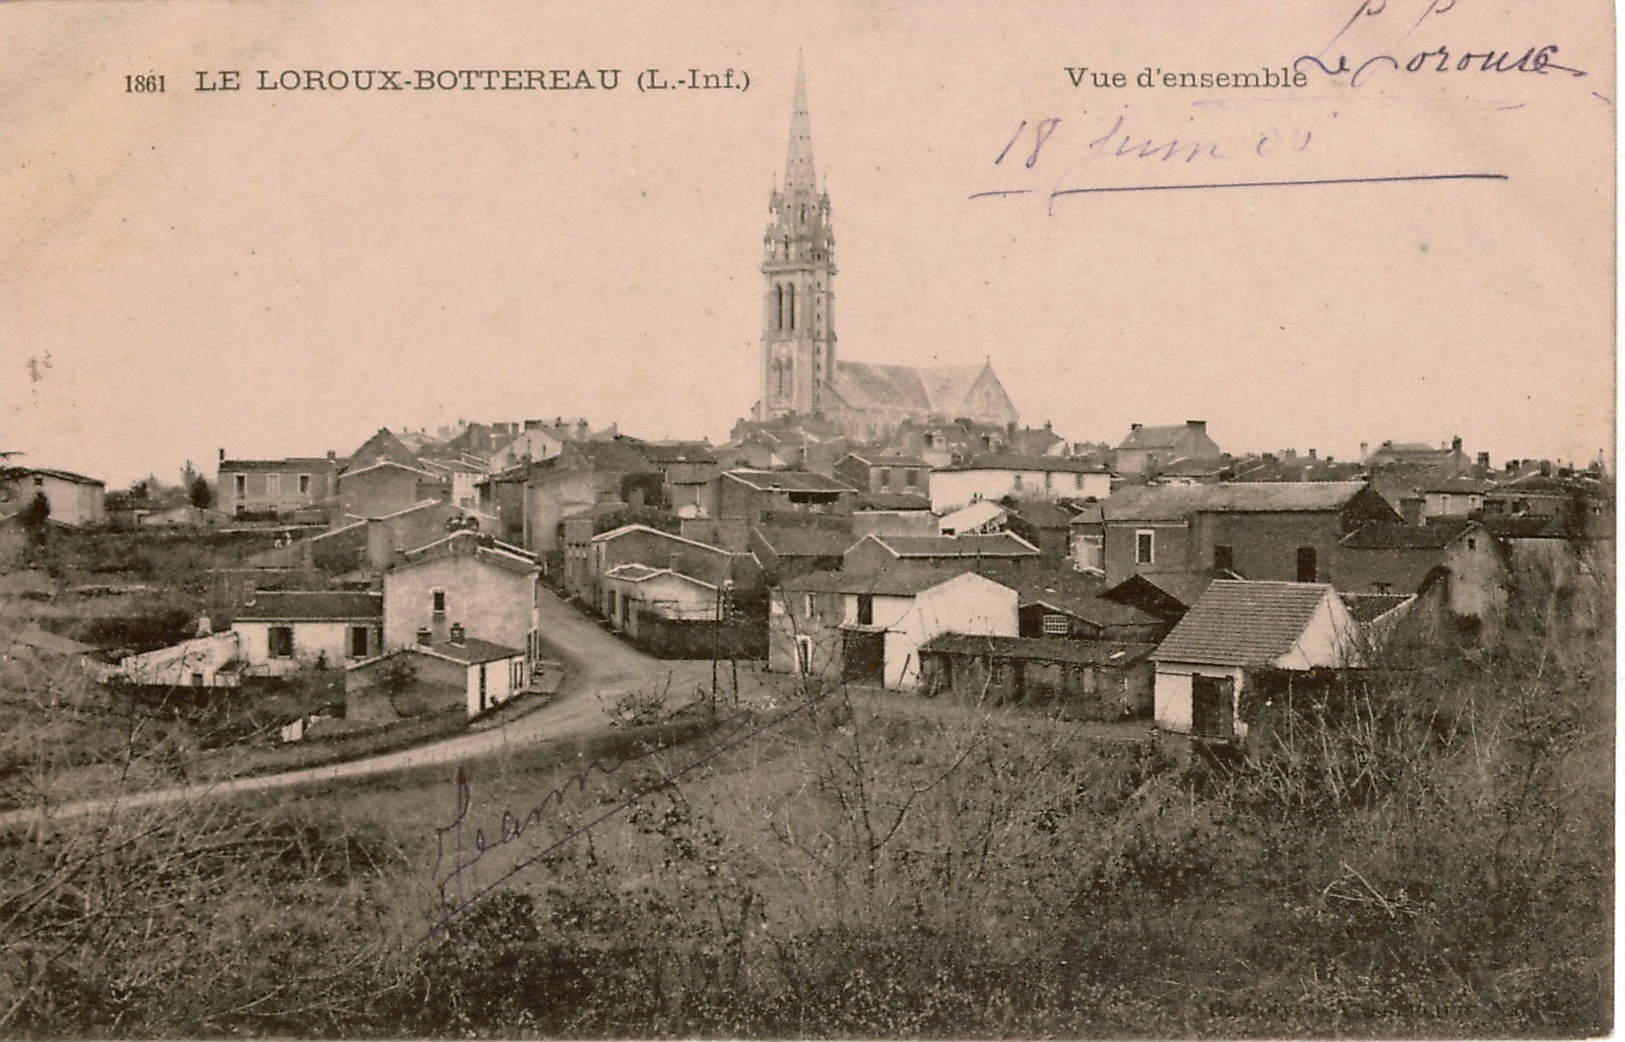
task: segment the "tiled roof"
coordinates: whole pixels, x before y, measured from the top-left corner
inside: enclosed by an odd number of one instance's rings
[[[840,556],[856,542],[850,532],[811,526],[793,525],[762,525],[755,528],[758,537],[780,556]]]
[[[1100,641],[949,634],[941,634],[920,648],[922,653],[944,653],[970,655],[990,655],[995,658],[1114,667],[1126,667],[1142,661],[1155,650],[1155,645]]]
[[[996,557],[1029,557],[1038,555],[1038,549],[1008,531],[993,534],[960,536],[900,535],[871,536],[901,558],[959,558]]]
[[[652,463],[691,463],[710,464],[718,462],[711,447],[708,442],[671,441],[667,442],[648,442],[643,445],[644,456]]]
[[[785,583],[783,588],[788,591],[858,593],[903,596],[914,595],[975,571],[967,564],[935,565],[923,562],[901,561],[872,573],[858,573],[827,571],[814,572]]]
[[[725,472],[724,476],[761,491],[803,492],[825,492],[829,493],[854,492],[851,486],[816,473],[795,470],[771,471],[741,468]]]
[[[1422,483],[1418,486],[1418,490],[1424,492],[1458,494],[1482,494],[1495,488],[1492,483],[1468,477],[1454,477]]]
[[[1143,425],[1132,429],[1118,447],[1124,449],[1171,449],[1175,447],[1182,436],[1196,431],[1185,423],[1176,425],[1154,426]]]
[[[949,465],[940,470],[947,472],[1001,470],[1031,472],[1098,473],[1109,473],[1106,469],[1086,457],[1071,457],[1005,453],[973,456],[967,460]]]
[[[383,612],[382,594],[330,591],[290,591],[286,592],[261,592],[236,615],[238,622],[319,621],[356,620],[375,621],[381,619]]]
[[[1334,592],[1327,584],[1266,581],[1215,580],[1157,649],[1156,660],[1244,666],[1266,665],[1292,649],[1322,601]]]
[[[1010,505],[1011,512],[1022,520],[1039,528],[1064,529],[1069,528],[1074,516],[1072,511],[1055,502],[1046,500],[1027,500],[1016,502]]]
[[[404,553],[405,560],[396,564],[391,570],[404,569],[447,556],[463,554],[507,570],[524,574],[534,573],[539,570],[533,558],[516,548],[509,549],[496,545],[496,541],[469,531],[456,532]]]
[[[427,646],[426,650],[440,656],[468,665],[480,664],[523,656],[523,651],[495,643],[474,638],[465,638],[460,644],[449,640],[435,643]]]
[[[336,469],[337,461],[323,457],[306,458],[302,457],[289,457],[291,458],[258,460],[246,459],[231,459],[223,460],[218,463],[217,470],[225,472],[272,471],[284,472],[289,471],[311,472]]]
[[[46,476],[78,484],[105,486],[105,482],[73,472],[50,468],[18,468],[28,474]]]
[[[906,510],[929,510],[931,506],[929,498],[922,495],[911,493],[889,492],[860,492],[854,504],[857,509],[863,509],[889,511]]]
[[[1441,549],[1453,543],[1475,526],[1473,522],[1462,520],[1451,520],[1425,525],[1391,524],[1376,524],[1364,526],[1340,540],[1341,545],[1350,549],[1371,550],[1422,549]]]
[[[1104,502],[1103,509],[1107,521],[1179,520],[1200,512],[1316,512],[1339,511],[1367,485],[1363,482],[1269,482],[1182,486],[1141,486],[1123,489]]]

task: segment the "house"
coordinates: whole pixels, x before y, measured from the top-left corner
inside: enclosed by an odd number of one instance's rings
[[[1185,486],[1145,486],[1126,488],[1101,504],[1104,568],[1107,581],[1115,585],[1133,574],[1231,572],[1246,578],[1303,581],[1336,581],[1330,570],[1341,537],[1366,524],[1399,522],[1400,518],[1380,495],[1363,482],[1264,482]]]
[[[1173,623],[1161,615],[1105,598],[1106,585],[1100,578],[1059,567],[1022,575],[1000,563],[984,563],[977,572],[1018,590],[1019,634],[1022,638],[1108,641],[1134,643],[1159,641],[1171,628]]]
[[[922,459],[916,456],[853,452],[843,456],[834,466],[833,477],[861,491],[883,494],[897,493],[929,497],[931,467]]]
[[[1044,499],[1006,500],[1007,514],[1005,528],[1038,548],[1042,557],[1060,562],[1071,555],[1071,524],[1076,512],[1069,506],[1057,501]]]
[[[957,690],[996,703],[1035,703],[1058,710],[1062,716],[1107,720],[1150,716],[1153,709],[1154,672],[1150,658],[1154,644],[1096,641],[1056,641],[1015,637],[945,634],[934,638],[921,648],[922,688],[929,691]]]
[[[301,551],[299,563],[335,575],[359,570],[371,573],[381,573],[395,562],[398,553],[427,545],[454,531],[494,529],[494,521],[443,500],[428,500],[384,516],[354,521],[315,536],[289,548]]]
[[[348,662],[368,658],[378,652],[383,625],[384,598],[376,593],[329,591],[260,592],[239,611],[231,627],[240,639],[239,653],[250,675],[284,676],[310,668],[338,668]]]
[[[70,527],[84,527],[102,524],[107,520],[105,482],[69,471],[48,468],[0,467],[0,517],[14,515],[27,508],[37,495],[43,495],[50,507],[49,520]]]
[[[939,535],[938,517],[931,511],[929,501],[926,497],[906,493],[860,492],[855,500],[849,520],[850,530],[855,539],[870,534]]]
[[[1119,474],[1132,475],[1151,474],[1176,461],[1194,461],[1218,464],[1222,459],[1222,451],[1208,434],[1205,420],[1188,420],[1182,425],[1148,426],[1133,422],[1128,434],[1119,444],[1116,451],[1116,469]]]
[[[1087,458],[1056,456],[1023,456],[1005,454],[978,456],[937,469],[931,479],[932,509],[942,515],[980,499],[1014,499],[1103,498],[1111,494],[1112,477],[1110,472]]]
[[[1436,518],[1455,518],[1476,517],[1484,511],[1486,494],[1494,488],[1488,481],[1470,477],[1455,477],[1421,483],[1418,487],[1423,496],[1423,517],[1426,522]]]
[[[1331,567],[1340,593],[1414,594],[1436,569],[1443,569],[1448,576],[1446,602],[1453,615],[1488,620],[1499,616],[1506,604],[1509,573],[1500,548],[1481,524],[1463,519],[1422,525],[1376,524],[1360,528],[1341,539]]]
[[[531,556],[491,539],[468,532],[458,532],[409,552],[383,575],[384,650],[392,650],[424,642],[435,644],[449,640],[453,625],[460,625],[467,636],[499,645],[525,649],[533,661],[538,654],[537,577],[539,570]]]
[[[461,628],[453,626],[446,641],[404,647],[347,666],[345,678],[346,719],[352,723],[385,724],[461,708],[472,719],[524,692],[529,682],[526,651],[465,636]]]
[[[562,570],[555,573],[554,581],[569,595],[587,603],[593,603],[597,572],[592,549],[592,540],[597,536],[632,524],[670,532],[678,527],[676,519],[663,509],[651,507],[636,508],[617,500],[606,500],[581,509],[566,516],[561,520]]]
[[[787,582],[770,604],[768,664],[772,670],[851,681],[879,681],[887,688],[913,689],[920,680],[920,648],[942,633],[1015,637],[1019,627],[1016,590],[971,572],[915,562],[904,562],[868,574],[817,572]]]
[[[382,461],[389,461],[408,466],[415,466],[418,462],[418,455],[388,428],[380,428],[348,457],[344,470],[360,470]]]
[[[742,519],[750,525],[761,524],[765,515],[798,514],[850,514],[858,494],[856,489],[836,479],[805,471],[772,471],[745,469],[733,469],[723,473],[718,488],[718,518]],[[729,549],[746,550],[746,545]]]
[[[730,433],[730,441],[714,451],[723,467],[772,470],[791,468],[831,474],[835,462],[848,451],[850,441],[836,424],[822,416],[806,414],[790,413],[764,420],[738,420]]]
[[[1054,431],[1052,423],[1047,420],[1043,427],[1017,427],[1008,431],[1008,451],[1016,455],[1061,456],[1072,454],[1070,443]]]
[[[499,514],[504,538],[542,556],[550,570],[562,567],[561,520],[565,517],[601,501],[620,501],[635,507],[652,506],[660,503],[663,475],[650,464],[635,439],[618,438],[567,442],[558,456],[542,461],[526,463],[491,477],[488,484],[489,504],[482,498],[482,509]]]
[[[1001,532],[997,534],[965,536],[888,536],[870,535],[852,545],[843,555],[842,571],[851,572],[873,572],[903,561],[937,564],[958,564],[997,560],[1011,562],[1039,558],[1039,550],[1013,533]]]
[[[450,501],[463,509],[477,509],[479,505],[479,483],[489,475],[488,467],[469,458],[439,458],[425,457],[418,461],[418,468],[450,484]]]
[[[562,453],[565,444],[573,440],[586,440],[587,428],[585,419],[566,424],[561,417],[559,422],[549,425],[539,420],[526,420],[521,430],[489,454],[489,466],[493,473],[524,463],[553,459]]]
[[[1216,580],[1207,589],[1152,655],[1155,666],[1155,721],[1162,730],[1217,741],[1244,740],[1248,726],[1241,713],[1243,695],[1255,672],[1263,670],[1306,671],[1317,668],[1344,668],[1359,664],[1359,627],[1331,585],[1322,583]]]
[[[1104,510],[1098,502],[1083,505],[1069,523],[1069,555],[1073,567],[1079,571],[1104,574],[1105,566],[1105,541]]]
[[[735,555],[725,549],[641,524],[627,524],[592,537],[590,544],[590,564],[585,573],[588,588],[570,593],[591,604],[606,617],[614,617],[611,589],[622,587],[605,583],[609,572],[623,565],[636,564],[656,570],[665,569],[707,584],[714,590],[726,583],[748,584],[748,574],[735,574]]]
[[[811,524],[764,524],[751,527],[751,550],[762,570],[768,585],[775,585],[812,572],[840,569],[844,552],[857,541],[848,527]]]
[[[430,500],[452,501],[452,483],[448,474],[432,472],[419,466],[402,464],[388,459],[340,472],[336,480],[338,507],[344,515],[354,518],[382,517]]]
[[[710,517],[715,515],[717,484],[721,469],[716,456],[707,442],[678,441],[642,442],[644,458],[662,474],[662,498],[671,512],[680,517]]]
[[[156,650],[124,657],[110,675],[110,679],[141,686],[186,687],[239,687],[247,664],[243,647],[243,637],[233,630],[225,630]]]
[[[977,421],[959,414],[960,418],[949,420],[936,419],[910,420],[898,425],[885,444],[885,453],[921,458],[935,469],[982,454],[997,454],[1008,450],[1015,429],[1012,425]]]
[[[298,457],[278,459],[226,459],[225,449],[220,449],[217,467],[217,507],[235,517],[274,517],[313,507],[336,495],[338,464],[332,452],[324,458]]]
[[[1405,443],[1386,440],[1374,451],[1368,451],[1368,443],[1361,443],[1361,461],[1372,471],[1391,467],[1427,469],[1439,475],[1449,477],[1468,475],[1472,470],[1475,461],[1462,450],[1462,438],[1455,436],[1448,442],[1435,447],[1426,443]]]

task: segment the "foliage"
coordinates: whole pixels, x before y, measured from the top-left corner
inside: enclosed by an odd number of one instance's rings
[[[193,477],[187,486],[188,498],[192,506],[205,509],[213,506],[214,493],[206,478],[200,474]]]

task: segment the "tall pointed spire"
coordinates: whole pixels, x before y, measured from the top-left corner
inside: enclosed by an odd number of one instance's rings
[[[785,173],[784,194],[789,197],[799,187],[816,194],[815,172],[811,142],[809,117],[802,60],[798,49],[798,63]]]

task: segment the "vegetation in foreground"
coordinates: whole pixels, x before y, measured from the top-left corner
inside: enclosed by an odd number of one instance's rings
[[[1612,625],[1580,631],[1554,603],[1491,650],[1435,644],[1329,702],[1295,704],[1248,759],[1174,757],[1151,743],[1080,743],[1072,725],[970,708],[919,714],[826,692],[788,692],[777,710],[632,728],[568,749],[531,750],[471,766],[460,787],[442,777],[408,778],[259,805],[219,802],[123,812],[5,836],[0,851],[0,1031],[22,1035],[821,1036],[1588,1036],[1612,1028]]]

